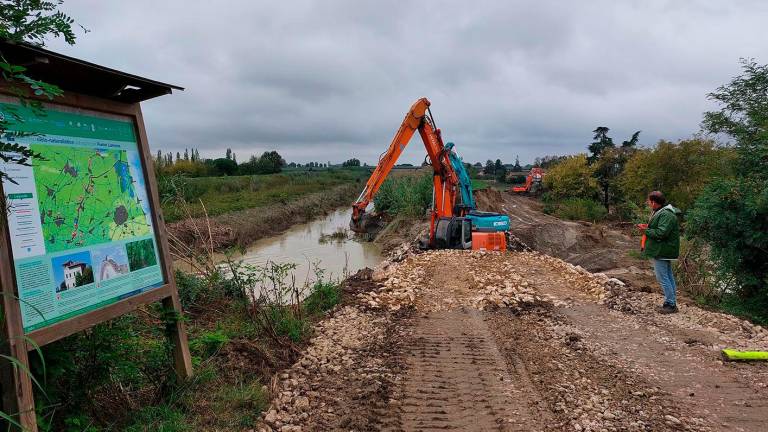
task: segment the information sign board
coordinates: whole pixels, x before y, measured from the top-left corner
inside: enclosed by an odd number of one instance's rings
[[[50,108],[40,117],[29,110],[12,104],[1,104],[0,113],[9,123],[9,130],[22,132],[21,136],[4,138],[42,155],[28,166],[0,163],[0,168],[11,177],[2,182],[8,205],[7,220],[24,332],[30,332],[104,307],[132,296],[163,286],[166,282],[162,268],[142,160],[133,119],[114,115]],[[24,121],[18,122],[11,114],[15,112]]]

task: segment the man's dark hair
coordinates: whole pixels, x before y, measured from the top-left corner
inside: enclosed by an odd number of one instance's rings
[[[648,199],[657,204],[661,206],[662,206],[666,205],[667,201],[665,197],[662,192],[658,191],[653,191],[648,194]]]

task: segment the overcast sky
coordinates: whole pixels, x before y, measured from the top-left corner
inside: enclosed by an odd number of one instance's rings
[[[228,146],[242,159],[274,148],[290,161],[341,161],[354,156],[372,165],[388,145],[412,101],[426,95],[446,141],[454,141],[466,162],[497,158],[511,163],[518,154],[523,164],[545,154],[568,154],[584,151],[596,126],[608,126],[615,141],[627,139],[634,130],[641,130],[640,144],[652,145],[660,139],[681,139],[698,131],[702,112],[713,107],[705,95],[738,74],[740,56],[768,62],[768,40],[764,31],[768,16],[768,2],[754,1],[418,1],[254,1],[134,0],[130,1],[66,0],[62,9],[91,31],[70,47],[60,41],[49,41],[48,48],[110,67],[181,86],[187,90],[143,103],[151,148],[177,152],[194,146],[206,157],[220,157]],[[417,135],[401,160],[418,163],[426,155]]]

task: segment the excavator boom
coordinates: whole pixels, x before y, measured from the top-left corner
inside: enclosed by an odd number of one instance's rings
[[[416,131],[418,131],[424,144],[434,172],[433,178],[434,184],[434,203],[432,211],[432,226],[436,218],[453,216],[453,209],[456,198],[458,180],[442,141],[440,130],[436,128],[434,121],[429,110],[430,102],[425,98],[421,98],[412,105],[386,152],[382,155],[378,163],[357,200],[353,205],[353,211],[350,226],[354,232],[366,232],[366,209],[395,165],[398,159]]]
[[[425,146],[433,173],[433,195],[428,242],[429,248],[445,248],[499,250],[506,250],[506,238],[504,230],[509,226],[508,217],[490,213],[468,211],[475,208],[472,196],[471,182],[458,156],[451,154],[452,145],[446,147],[429,109],[430,103],[426,98],[421,98],[412,105],[386,152],[382,156],[353,207],[350,226],[353,231],[360,233],[368,233],[370,215],[366,215],[366,209],[392,169],[415,132],[418,131]],[[465,197],[461,206],[456,205],[460,186]],[[489,227],[488,231],[473,228],[473,223],[482,228]],[[505,228],[499,225],[501,218],[506,218]]]

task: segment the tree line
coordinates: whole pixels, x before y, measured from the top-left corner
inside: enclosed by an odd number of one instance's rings
[[[238,163],[236,153],[227,147],[224,157],[216,158],[202,158],[198,149],[185,149],[183,153],[179,152],[174,153],[170,152],[164,153],[159,149],[154,157],[155,169],[159,175],[182,175],[190,177],[223,176],[272,174],[281,172],[285,168],[327,168],[334,165],[329,162],[309,162],[304,164],[292,162],[288,163],[277,151],[265,151],[259,156],[252,155],[248,160]],[[341,163],[342,167],[361,167],[359,159],[353,158]]]
[[[547,171],[544,181],[546,192],[544,199],[551,212],[583,219],[610,218],[644,223],[649,211],[643,206],[647,195],[652,190],[661,190],[673,205],[682,210],[686,249],[680,263],[684,266],[686,257],[695,256],[696,267],[700,270],[696,283],[708,286],[707,293],[719,299],[733,297],[740,308],[749,308],[757,319],[768,320],[768,184],[768,67],[749,60],[742,60],[742,74],[707,95],[708,99],[718,104],[719,110],[704,113],[700,133],[676,142],[663,140],[648,148],[637,147],[640,130],[620,144],[614,143],[608,127],[600,126],[593,131],[593,139],[585,153],[564,157]],[[717,142],[718,137],[728,137],[727,143]],[[692,276],[683,272],[683,278]]]

